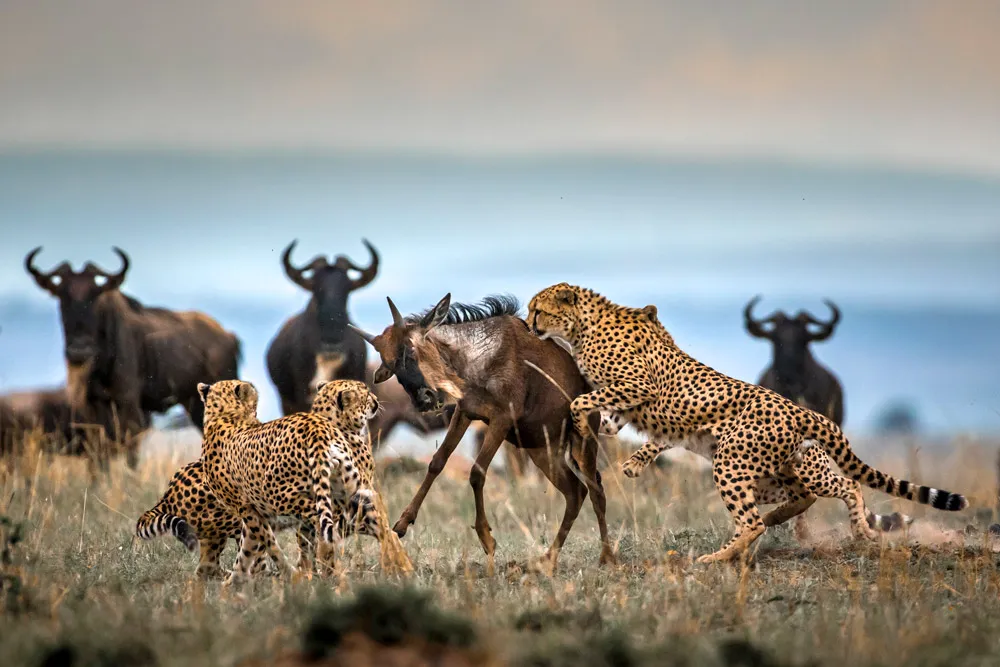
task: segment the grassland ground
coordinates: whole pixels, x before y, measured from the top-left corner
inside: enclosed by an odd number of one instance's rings
[[[960,513],[939,512],[868,492],[869,506],[881,512],[900,510],[916,518],[906,531],[872,544],[850,542],[846,508],[826,499],[809,511],[810,541],[798,544],[789,525],[771,529],[760,539],[750,564],[699,566],[692,561],[727,540],[732,526],[706,470],[675,463],[653,467],[638,480],[627,480],[607,461],[602,471],[609,498],[608,517],[620,564],[599,568],[597,525],[588,502],[583,508],[552,577],[527,572],[526,562],[544,551],[562,516],[563,498],[538,477],[514,482],[493,471],[485,484],[488,514],[498,546],[493,564],[487,563],[473,529],[473,499],[462,460],[454,461],[435,486],[403,543],[416,569],[409,575],[383,575],[378,566],[378,546],[369,538],[347,539],[337,576],[288,579],[265,576],[237,590],[222,590],[218,582],[201,583],[194,578],[197,557],[169,536],[149,543],[132,538],[136,519],[159,499],[171,474],[190,458],[190,452],[147,454],[134,473],[115,461],[108,477],[92,483],[81,460],[30,455],[18,462],[19,470],[0,479],[0,513],[11,521],[0,529],[10,539],[16,523],[22,525],[21,541],[8,539],[0,627],[0,665],[36,664],[51,648],[63,645],[111,664],[208,665],[271,664],[301,647],[304,629],[336,601],[349,601],[368,586],[411,587],[430,593],[436,607],[474,628],[485,664],[764,664],[748,652],[750,644],[790,665],[995,665],[1000,652],[1000,560],[985,528],[996,519],[995,443],[965,442],[945,450],[910,455],[865,450],[864,457],[891,474],[967,494],[972,507]],[[382,458],[378,481],[393,521],[417,488],[425,468],[411,460]],[[295,558],[294,534],[279,533],[281,549]],[[719,648],[730,639],[750,642],[734,653]],[[232,542],[222,560],[228,568],[236,551]]]

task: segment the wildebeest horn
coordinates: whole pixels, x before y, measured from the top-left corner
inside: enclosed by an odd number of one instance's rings
[[[824,302],[832,312],[832,316],[830,320],[826,322],[819,321],[810,315],[807,315],[809,322],[820,327],[818,332],[810,336],[810,340],[815,341],[823,341],[831,335],[840,319],[841,314],[839,310],[833,302],[824,298]]]
[[[348,322],[347,326],[356,333],[361,336],[364,340],[370,344],[374,345],[375,336],[368,333],[356,326]]]
[[[393,319],[393,325],[399,327],[403,326],[403,319],[399,311],[393,302],[390,297],[387,296],[387,300]]]
[[[352,290],[363,287],[371,282],[377,275],[379,264],[379,255],[375,248],[365,239],[362,239],[362,243],[366,246],[371,256],[371,260],[369,266],[365,268],[358,267],[351,260],[347,260],[349,265],[352,269],[360,272],[361,274],[358,279],[352,280],[351,285]]]
[[[757,295],[748,302],[744,310],[745,327],[752,336],[769,339],[771,333],[764,328],[763,325],[773,320],[773,315],[763,320],[758,320],[753,317],[752,310],[761,299],[761,295]]]
[[[41,252],[43,246],[38,246],[27,254],[25,258],[24,265],[25,269],[35,280],[39,287],[53,294],[57,293],[57,285],[53,283],[52,279],[54,275],[69,267],[65,262],[60,265],[51,271],[46,273],[38,269],[34,264],[35,257]]]
[[[307,290],[312,291],[312,281],[305,278],[302,274],[306,267],[300,269],[293,266],[291,262],[291,252],[297,243],[297,239],[291,242],[285,249],[282,254],[282,264],[285,271],[286,275],[291,281]]]
[[[102,268],[91,263],[90,265],[95,272],[107,279],[104,288],[108,290],[119,288],[123,282],[127,272],[130,267],[130,261],[127,255],[119,248],[115,246],[111,249],[120,257],[122,264],[122,268],[115,274],[111,274]]]

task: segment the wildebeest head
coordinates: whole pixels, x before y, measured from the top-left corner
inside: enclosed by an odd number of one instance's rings
[[[379,254],[367,240],[362,241],[371,254],[371,263],[362,269],[345,256],[339,254],[331,264],[320,254],[301,267],[295,267],[291,260],[291,253],[298,241],[294,239],[282,253],[282,263],[287,277],[293,282],[311,293],[316,312],[319,335],[318,363],[343,363],[343,343],[348,324],[347,301],[350,293],[368,284],[376,277],[379,264]]]
[[[832,318],[825,322],[816,319],[806,311],[799,311],[793,318],[780,311],[776,311],[764,319],[758,320],[753,317],[752,310],[762,297],[756,296],[744,308],[745,327],[752,336],[772,341],[774,352],[774,366],[779,375],[785,375],[800,369],[808,355],[808,345],[813,342],[826,340],[833,332],[840,318],[840,311],[830,300],[823,301],[832,310]]]
[[[117,247],[112,248],[121,259],[122,267],[116,274],[109,273],[91,262],[86,263],[80,272],[74,272],[68,262],[63,262],[51,271],[43,272],[34,265],[34,260],[43,247],[37,247],[26,255],[24,265],[26,270],[40,287],[59,300],[64,337],[64,354],[70,374],[83,373],[92,365],[99,351],[99,320],[96,303],[103,294],[116,290],[122,285],[130,265],[129,257]],[[71,376],[69,384],[76,387]]]
[[[461,381],[450,373],[441,358],[441,349],[427,340],[427,334],[446,320],[449,313],[451,295],[449,293],[421,318],[403,318],[391,299],[387,297],[393,323],[376,337],[352,326],[381,356],[381,364],[375,372],[374,383],[384,382],[394,375],[419,411],[426,412],[441,409],[445,394],[457,400],[462,397]]]

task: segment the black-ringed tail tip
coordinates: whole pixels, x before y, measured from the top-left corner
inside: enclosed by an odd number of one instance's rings
[[[925,486],[921,488],[918,494],[918,499],[921,504],[927,504],[936,509],[947,511],[960,511],[967,508],[969,503],[965,497],[961,495]]]

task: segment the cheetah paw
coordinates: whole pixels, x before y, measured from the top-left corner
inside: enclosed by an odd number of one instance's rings
[[[633,478],[638,477],[645,468],[647,464],[637,461],[634,457],[628,459],[623,463],[621,468],[623,473],[626,477]]]

